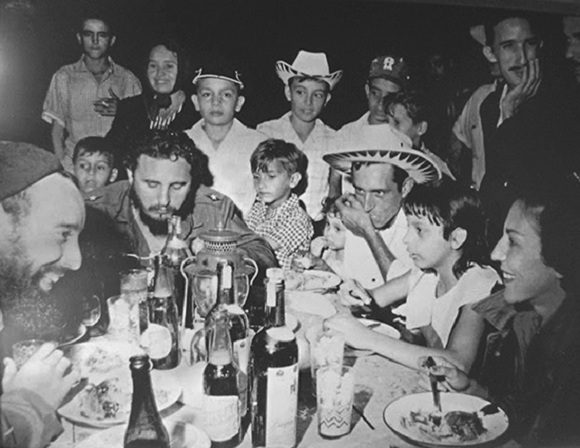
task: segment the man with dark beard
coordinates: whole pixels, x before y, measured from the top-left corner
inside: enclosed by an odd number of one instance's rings
[[[272,250],[264,240],[249,230],[239,211],[228,197],[207,187],[211,178],[207,165],[207,158],[185,133],[172,131],[150,131],[138,138],[129,150],[126,165],[129,170],[129,180],[114,183],[93,192],[87,200],[88,205],[102,211],[112,218],[118,231],[125,237],[133,252],[142,257],[161,252],[167,237],[169,219],[174,213],[182,217],[182,236],[190,243],[204,231],[221,227],[240,233],[239,247],[258,264],[261,272],[277,263]]]
[[[54,285],[67,271],[79,269],[81,263],[78,236],[84,224],[85,212],[81,195],[74,183],[62,170],[62,166],[54,155],[32,145],[22,143],[0,142],[0,346],[13,316],[23,314],[34,303],[40,304],[47,298]],[[31,358],[18,369],[11,358],[3,358],[2,393],[0,397],[0,445],[7,447],[44,447],[63,430],[55,413],[65,395],[78,379],[78,373],[70,368],[70,363],[52,342],[42,346]]]

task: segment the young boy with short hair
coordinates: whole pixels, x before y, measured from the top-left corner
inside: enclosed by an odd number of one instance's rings
[[[254,130],[247,127],[234,117],[240,111],[245,103],[243,92],[244,86],[239,71],[228,61],[216,59],[199,70],[193,80],[196,91],[192,98],[195,107],[202,117],[187,133],[199,149],[207,155],[209,160],[209,167],[214,179],[213,188],[231,198],[244,215],[249,211],[254,199],[252,176],[247,168],[250,157],[257,145],[267,137]]]
[[[247,216],[246,221],[250,229],[265,239],[271,245],[282,268],[289,269],[293,255],[300,251],[308,251],[313,233],[313,227],[310,218],[300,205],[298,197],[294,190],[305,180],[308,163],[307,156],[293,144],[278,139],[269,139],[259,144],[250,159],[256,193],[256,200]]]
[[[79,187],[84,194],[88,194],[95,190],[115,181],[118,175],[118,171],[115,167],[114,153],[104,137],[91,136],[83,138],[76,144],[73,154],[73,165],[74,173],[77,178],[79,183]]]
[[[342,70],[330,73],[325,53],[313,53],[301,50],[292,65],[282,61],[276,62],[276,73],[285,85],[285,95],[290,104],[291,110],[280,118],[259,124],[256,129],[269,137],[284,140],[293,144],[307,155],[309,160],[308,185],[302,197],[309,215],[316,221],[322,220],[322,199],[328,196],[339,196],[341,177],[322,160],[322,155],[335,151],[334,130],[323,123],[319,117],[331,97],[331,92],[342,76]]]
[[[393,128],[409,137],[412,142],[413,148],[417,149],[427,154],[438,166],[442,173],[454,180],[456,179],[448,167],[447,163],[437,155],[428,149],[425,144],[425,135],[428,131],[429,126],[430,112],[425,96],[421,93],[417,91],[409,91],[407,92],[400,92],[384,99],[384,107],[389,125]]]

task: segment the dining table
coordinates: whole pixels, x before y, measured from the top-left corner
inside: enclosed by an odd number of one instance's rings
[[[344,363],[353,366],[355,378],[355,394],[350,433],[335,439],[325,438],[319,434],[316,410],[316,400],[312,395],[310,372],[307,360],[302,359],[299,380],[297,424],[297,448],[330,448],[375,448],[379,447],[400,448],[417,446],[403,439],[389,428],[383,418],[385,407],[398,398],[426,390],[420,372],[373,353],[347,350]],[[160,413],[163,419],[190,423],[203,431],[202,396],[202,379],[205,363],[199,362],[192,365],[188,362],[190,358],[188,342],[192,336],[192,330],[188,330],[183,333],[182,342],[183,354],[181,364],[175,369],[154,372],[166,381],[176,384],[181,388],[181,395],[178,401]],[[103,442],[99,435],[106,429],[92,427],[62,419],[64,431],[49,447],[54,448],[102,448]],[[310,327],[321,324],[323,317],[304,310],[293,309],[291,299],[286,312],[294,315],[299,323],[296,334],[300,351],[308,351],[307,332]],[[251,430],[246,424],[244,438],[238,447],[242,448],[251,447]],[[105,346],[109,343],[108,335],[93,338],[92,342]],[[518,444],[510,440],[503,440],[498,446],[505,448],[517,448]],[[325,297],[336,304],[337,297],[326,294]],[[123,446],[121,437],[118,447]]]

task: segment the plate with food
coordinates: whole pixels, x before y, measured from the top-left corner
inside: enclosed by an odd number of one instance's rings
[[[292,270],[289,270],[284,272],[285,284],[286,290],[297,291],[311,291],[309,292],[324,291],[337,287],[342,282],[339,276],[331,272],[316,270],[306,270],[301,272],[297,272]]]
[[[508,428],[508,418],[503,410],[479,397],[458,393],[441,393],[441,411],[434,409],[432,392],[426,392],[403,396],[392,402],[385,408],[383,418],[388,427],[404,439],[424,447],[439,447],[478,446],[488,443],[500,437]]]
[[[109,377],[97,383],[90,383],[77,394],[74,398],[59,409],[58,413],[63,417],[72,422],[88,426],[101,428],[113,426],[127,422],[130,414],[132,397],[132,387],[131,380],[123,375]],[[181,388],[172,383],[157,384],[152,380],[154,394],[159,412],[168,408],[178,400],[181,394]]]
[[[120,369],[126,367],[129,373],[129,360],[131,348],[129,344],[109,342],[105,343],[89,342],[85,342],[62,348],[65,355],[79,371],[82,377],[90,380],[97,379],[104,375],[109,376],[111,371]]]
[[[167,419],[163,421],[170,438],[170,448],[210,448],[211,442],[206,433],[192,424],[171,419]],[[116,426],[96,433],[76,445],[76,448],[100,448],[104,447],[119,448],[123,448],[124,435],[126,430],[126,426]]]

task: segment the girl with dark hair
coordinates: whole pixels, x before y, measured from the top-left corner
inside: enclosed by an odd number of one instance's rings
[[[368,291],[357,288],[347,292],[351,295],[359,296],[366,302],[373,301],[381,308],[405,300],[403,311],[406,317],[406,328],[417,337],[407,338],[411,341],[423,340],[425,346],[404,342],[379,335],[350,319],[331,321],[330,326],[344,332],[348,341],[358,348],[370,349],[411,367],[417,367],[418,356],[445,355],[469,371],[477,356],[478,340],[472,340],[466,345],[463,331],[482,334],[483,322],[472,313],[463,311],[466,305],[476,302],[488,296],[499,279],[497,272],[488,265],[489,260],[485,234],[485,217],[476,192],[450,182],[435,186],[416,185],[405,199],[403,205],[408,223],[408,230],[404,240],[415,267],[402,276],[391,280],[379,287]],[[456,337],[450,338],[453,328],[461,329]]]
[[[157,40],[150,46],[145,67],[146,82],[142,94],[124,100],[119,103],[117,113],[107,137],[120,160],[124,158],[131,140],[150,129],[170,129],[176,131],[183,131],[192,127],[197,117],[190,97],[191,76],[188,59],[182,47],[174,40],[170,38],[162,38]]]

